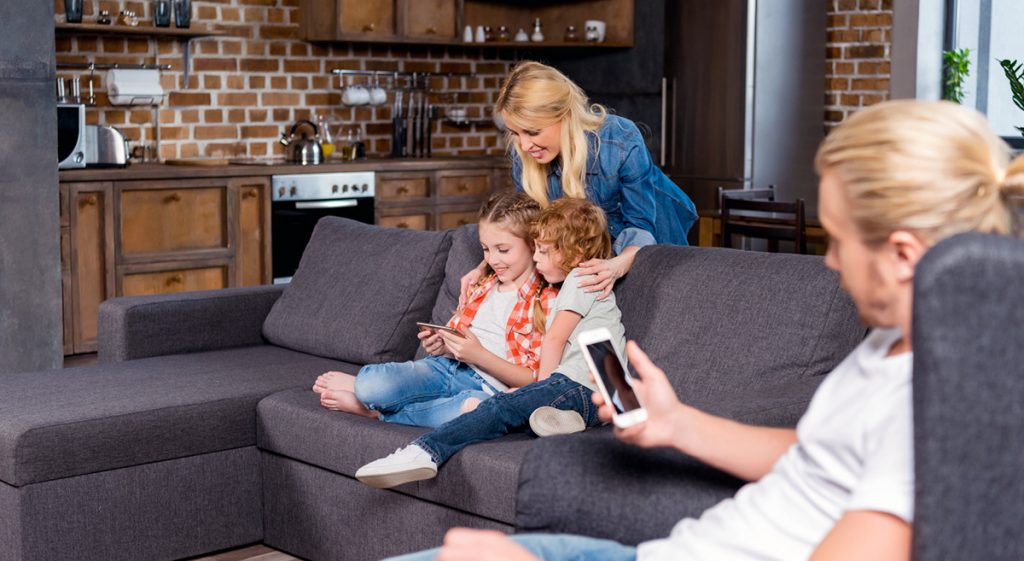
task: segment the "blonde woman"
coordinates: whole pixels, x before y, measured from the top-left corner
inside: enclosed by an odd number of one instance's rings
[[[541,535],[505,536],[497,532],[461,529],[450,531],[441,550],[402,559],[600,560],[783,561],[909,560],[914,509],[911,318],[915,266],[933,244],[955,234],[974,231],[1008,234],[1017,231],[1008,196],[1024,193],[1024,156],[1008,167],[1008,149],[977,112],[948,102],[887,101],[857,113],[830,134],[819,149],[815,163],[821,177],[819,216],[831,239],[824,263],[839,272],[842,285],[851,295],[864,321],[873,328],[867,338],[823,381],[796,429],[754,427],[710,415],[678,401],[664,373],[633,343],[628,344],[629,359],[642,378],[634,385],[649,414],[647,423],[616,432],[619,438],[642,447],[671,447],[752,483],[695,519],[680,520],[668,537],[631,546],[581,536]],[[610,418],[610,408],[595,394],[601,418]]]
[[[628,272],[640,247],[657,243],[687,245],[686,234],[698,217],[691,199],[655,165],[636,125],[627,119],[608,114],[603,106],[589,103],[583,91],[557,69],[535,62],[522,62],[512,70],[499,94],[493,111],[504,121],[512,165],[512,175],[517,189],[525,192],[545,208],[552,200],[564,197],[591,200],[604,210],[607,218],[615,256],[608,259],[593,259],[582,264],[580,275],[591,275],[580,286],[605,298],[610,293],[616,280]],[[464,295],[481,272],[474,270],[461,279]]]

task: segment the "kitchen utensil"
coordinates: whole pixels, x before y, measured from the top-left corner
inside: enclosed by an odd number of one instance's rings
[[[86,167],[126,167],[129,163],[128,143],[122,132],[113,126],[93,125],[86,125]]]
[[[68,103],[68,99],[65,88],[65,83],[63,78],[58,76],[56,79],[57,97],[57,103]]]
[[[153,0],[152,6],[153,22],[155,27],[169,27],[171,19],[171,0]]]
[[[83,0],[64,0],[65,14],[67,23],[82,23],[83,5]]]
[[[81,103],[80,77],[75,76],[70,81],[70,102],[76,104]]]
[[[179,28],[186,28],[190,27],[191,17],[191,0],[173,0],[175,26]]]
[[[308,120],[297,120],[288,134],[282,134],[280,143],[289,149],[291,161],[303,165],[316,165],[323,162],[323,149],[318,139],[319,131],[317,125]],[[301,125],[307,125],[313,129],[313,137],[308,136],[307,131],[301,131],[301,138],[294,138]]]

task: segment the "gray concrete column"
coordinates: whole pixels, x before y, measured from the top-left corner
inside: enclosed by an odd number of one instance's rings
[[[53,1],[0,1],[0,374],[60,367],[62,360],[62,303],[61,296],[59,199],[56,163],[56,132]]]

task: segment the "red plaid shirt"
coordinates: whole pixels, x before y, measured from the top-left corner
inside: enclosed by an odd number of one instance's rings
[[[543,288],[537,295],[537,287],[543,280],[534,272],[526,282],[519,288],[517,301],[509,316],[506,328],[506,338],[508,350],[507,359],[514,364],[529,368],[536,376],[539,365],[539,356],[543,334],[533,326],[534,313],[534,302],[538,297],[546,320],[558,291],[550,286]],[[497,276],[491,275],[471,291],[465,305],[456,311],[455,315],[446,324],[463,332],[468,329],[489,292],[497,286]]]

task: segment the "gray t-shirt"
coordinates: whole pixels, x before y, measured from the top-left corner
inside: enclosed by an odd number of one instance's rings
[[[555,317],[559,311],[568,310],[583,316],[572,333],[564,349],[560,363],[554,372],[558,372],[596,392],[596,385],[589,377],[589,369],[576,338],[582,332],[597,328],[607,328],[611,334],[613,346],[620,357],[624,357],[625,337],[620,311],[616,304],[614,292],[603,300],[597,300],[598,292],[588,293],[579,287],[579,282],[587,278],[576,276],[578,269],[572,269],[563,283],[547,321],[547,327],[550,328]]]

